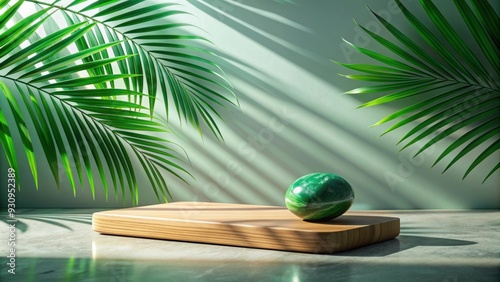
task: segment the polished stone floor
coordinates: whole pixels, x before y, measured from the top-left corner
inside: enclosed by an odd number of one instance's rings
[[[0,252],[3,258],[1,266],[0,281],[179,281],[183,282],[194,281],[288,281],[292,282],[315,281],[434,281],[443,282],[500,281],[500,211],[406,211],[372,212],[378,215],[395,216],[401,218],[401,234],[396,239],[354,250],[331,255],[318,255],[201,244],[101,235],[92,230],[91,215],[95,210],[69,209],[41,209],[37,210],[17,210],[16,255],[15,276],[7,272],[8,234],[6,213],[2,212],[4,227],[1,232]]]

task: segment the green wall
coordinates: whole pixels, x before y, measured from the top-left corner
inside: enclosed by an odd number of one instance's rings
[[[344,176],[352,185],[357,195],[353,209],[417,209],[500,208],[500,176],[498,172],[481,185],[486,170],[496,164],[500,156],[496,154],[465,179],[461,180],[467,162],[461,161],[442,175],[443,164],[431,168],[438,150],[453,141],[451,137],[415,159],[410,158],[418,146],[411,147],[399,153],[396,143],[405,131],[396,132],[377,138],[386,127],[368,127],[394,110],[391,105],[362,109],[354,109],[368,98],[341,94],[362,84],[337,76],[348,71],[330,61],[334,59],[342,62],[371,63],[366,57],[349,49],[342,38],[362,46],[382,50],[356,28],[353,20],[374,31],[385,34],[366,8],[366,5],[385,16],[392,23],[411,33],[413,32],[395,6],[393,1],[313,0],[242,0],[236,1],[214,0],[179,1],[193,16],[188,19],[208,32],[203,34],[212,40],[220,57],[220,63],[239,98],[241,108],[223,112],[224,123],[220,126],[226,142],[220,144],[210,134],[200,138],[199,134],[174,122],[173,127],[178,129],[182,138],[178,140],[189,154],[194,178],[189,186],[167,175],[174,201],[211,201],[271,205],[282,205],[286,188],[298,177],[316,171],[332,172]],[[57,191],[46,164],[40,163],[41,173],[39,192],[30,184],[26,165],[19,173],[28,181],[16,195],[17,207],[123,207],[111,194],[107,203],[100,188],[94,202],[87,188],[79,189],[75,198],[65,178],[61,191]],[[141,205],[158,203],[143,174],[138,198]],[[461,21],[451,7],[453,1],[436,1],[455,22]],[[6,186],[7,161],[2,154],[1,168],[2,186]],[[423,14],[418,1],[403,1],[411,10]],[[2,192],[1,205],[6,206],[6,194]]]

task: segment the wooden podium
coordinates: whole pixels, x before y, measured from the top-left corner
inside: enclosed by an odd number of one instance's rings
[[[167,204],[162,204],[98,212],[93,214],[93,227],[95,231],[106,234],[172,240],[246,247],[312,253],[334,253],[364,246],[392,239],[399,235],[400,227],[400,218],[376,216],[369,215],[369,211],[359,212],[348,212],[341,216],[330,221],[318,223],[304,221],[288,211],[286,207],[215,203],[193,202],[176,202]]]

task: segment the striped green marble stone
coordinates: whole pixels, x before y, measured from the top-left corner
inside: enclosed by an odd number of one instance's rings
[[[296,180],[288,189],[285,196],[285,204],[290,211],[299,217],[307,221],[326,221],[338,217],[347,211],[353,203],[354,197],[354,193],[349,183],[344,179],[337,175],[329,173],[312,173],[304,176]]]

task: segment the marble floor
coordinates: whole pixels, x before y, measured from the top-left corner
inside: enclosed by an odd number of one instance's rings
[[[91,215],[98,210],[78,209],[35,209],[31,210],[17,210],[15,275],[8,273],[8,238],[10,234],[5,210],[1,213],[4,224],[1,233],[0,253],[2,257],[0,281],[139,281],[143,282],[158,281],[240,281],[277,281],[281,282],[326,281],[436,281],[441,282],[500,281],[500,211],[401,211],[373,212],[379,215],[395,216],[401,218],[401,234],[395,239],[358,249],[330,255],[319,255],[180,242],[101,235],[92,230]]]

